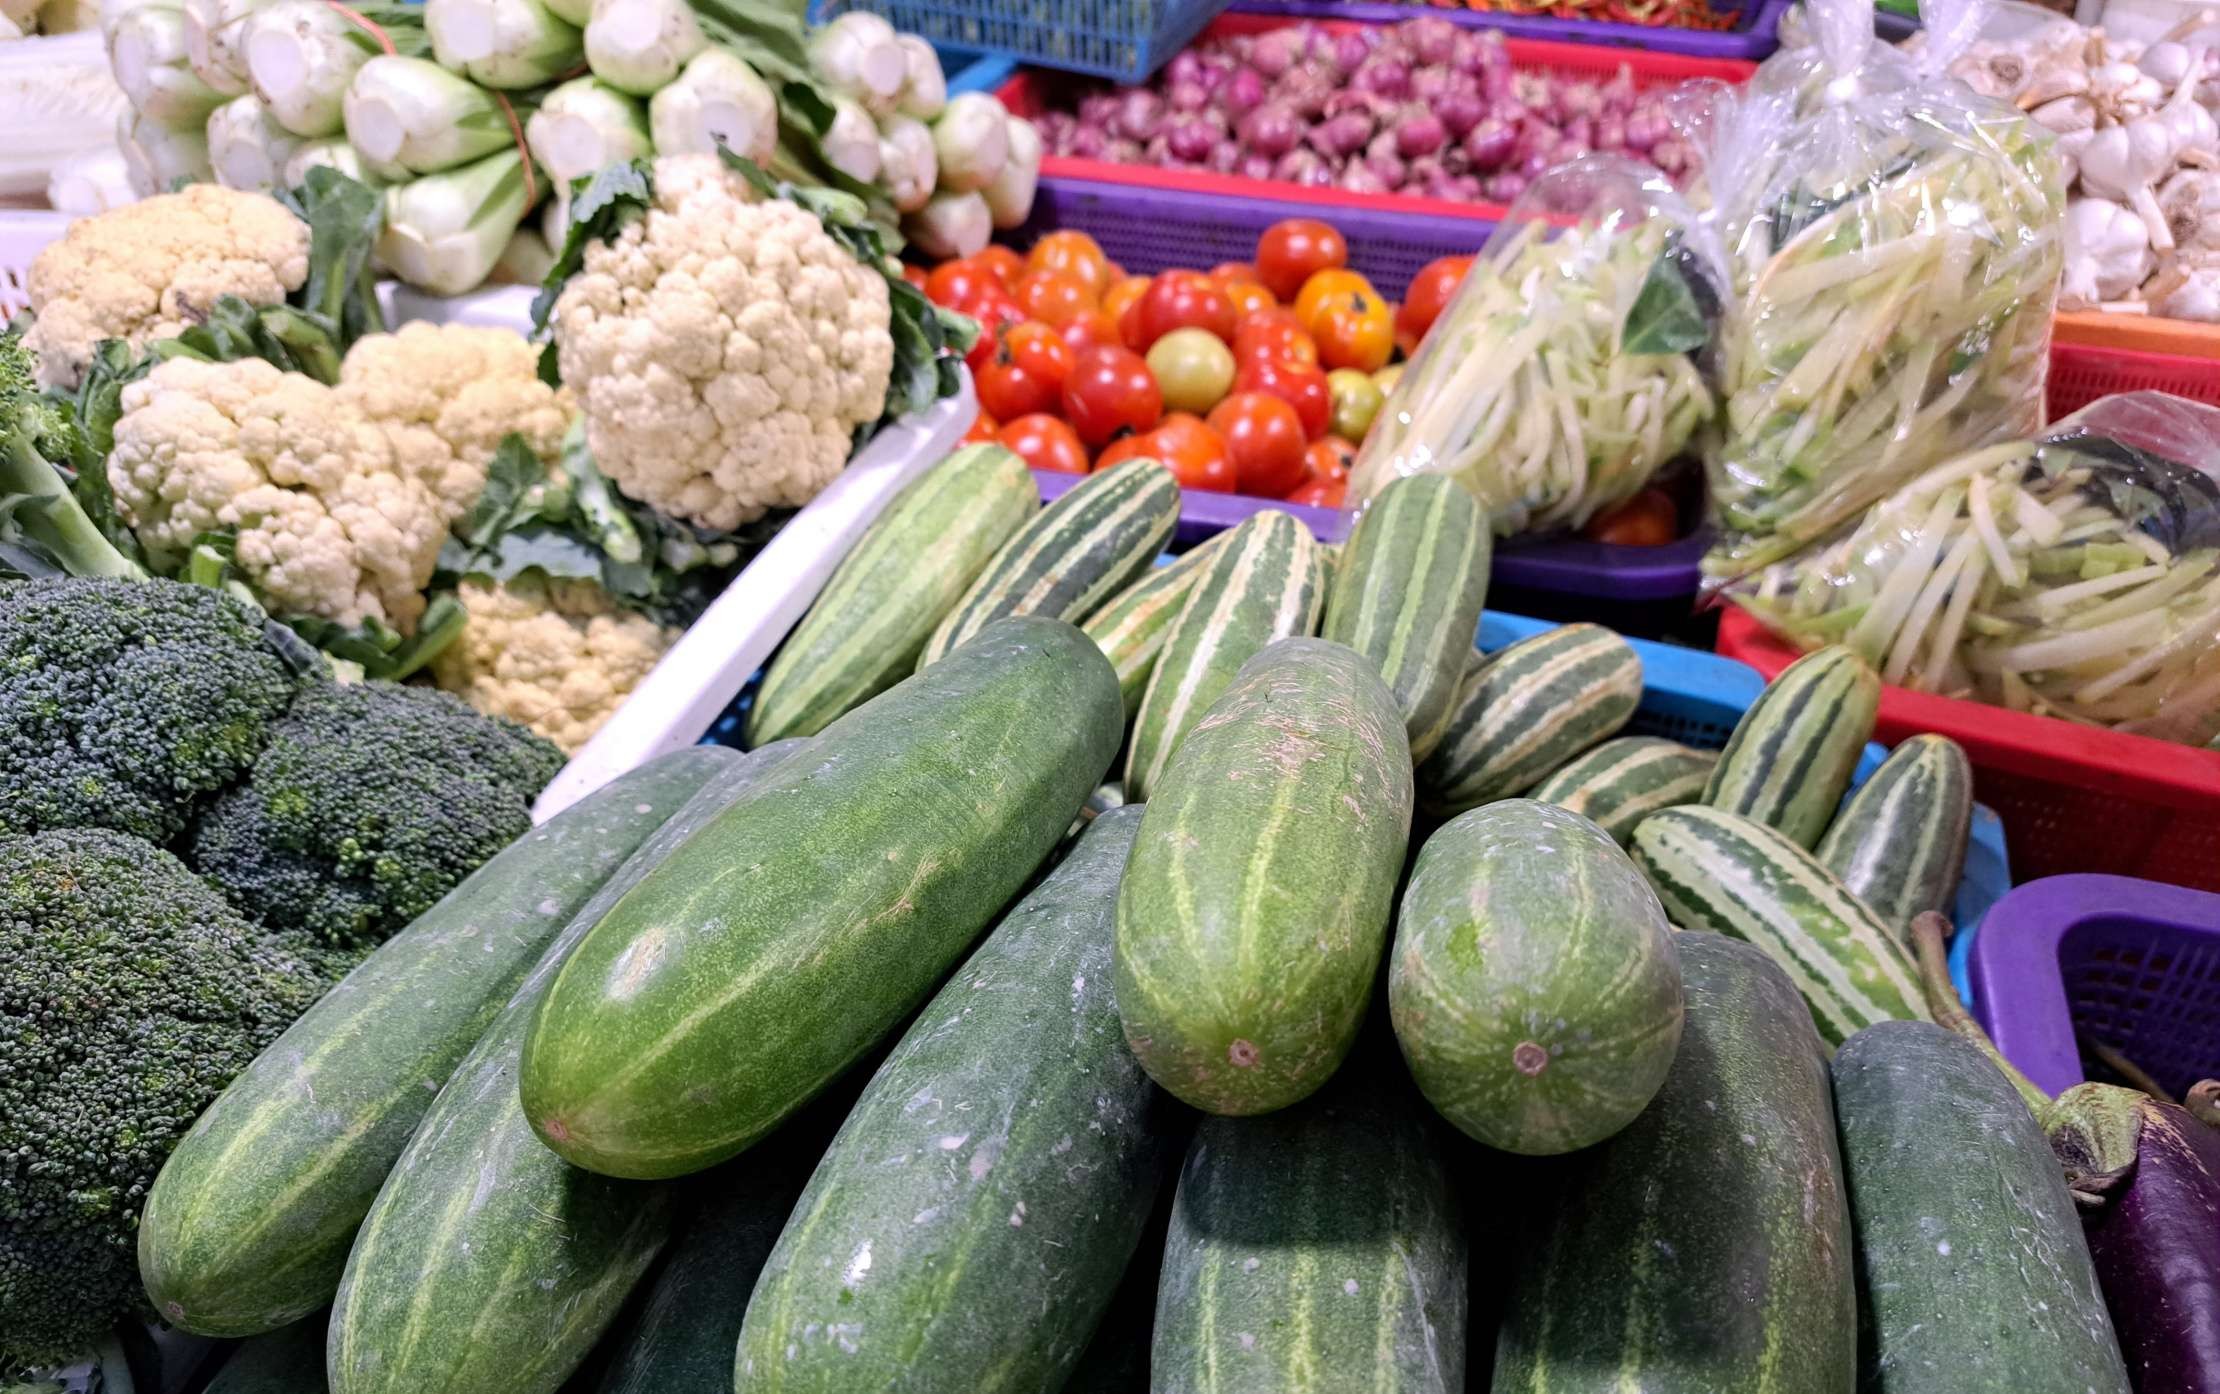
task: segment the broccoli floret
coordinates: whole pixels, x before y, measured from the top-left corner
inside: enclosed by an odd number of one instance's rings
[[[164,844],[185,830],[198,803],[243,775],[305,680],[322,681],[321,670],[297,670],[266,642],[261,613],[219,591],[177,582],[63,578],[0,583],[0,770],[0,836],[67,827],[108,827]]]
[[[398,931],[530,826],[531,801],[564,762],[561,750],[516,724],[482,715],[451,694],[384,682],[308,689],[276,726],[245,783],[215,798],[189,836],[184,858],[241,908],[271,928],[300,928],[336,950],[365,951]]]
[[[306,960],[254,926],[168,853],[130,835],[83,828],[0,838],[0,1370],[63,1363],[90,1348],[119,1317],[144,1310],[133,1234],[142,1200],[170,1149],[223,1086],[329,986]]]

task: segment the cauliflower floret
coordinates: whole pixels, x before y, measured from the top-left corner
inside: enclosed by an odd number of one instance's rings
[[[483,712],[517,721],[569,752],[575,752],[600,728],[678,637],[679,631],[662,628],[645,616],[622,609],[593,581],[549,581],[535,571],[500,586],[474,577],[465,581],[456,594],[469,618],[461,636],[434,660],[433,672],[438,685],[459,695]]]
[[[396,333],[363,336],[349,351],[341,368],[340,394],[385,431],[403,471],[424,481],[439,496],[450,523],[468,511],[483,490],[488,465],[502,438],[516,432],[544,462],[555,462],[574,407],[567,397],[538,379],[536,347],[520,335],[505,328],[411,322]]]
[[[60,240],[44,248],[31,264],[26,290],[37,319],[24,342],[37,355],[42,386],[76,387],[101,339],[122,338],[135,347],[183,332],[222,294],[234,294],[257,306],[280,303],[308,276],[310,232],[306,225],[269,196],[197,183],[180,192],[158,196],[74,222]]]
[[[349,625],[376,618],[407,634],[426,607],[424,597],[447,527],[439,501],[424,483],[396,470],[391,448],[378,428],[328,386],[257,359],[215,364],[178,358],[124,388],[107,470],[119,510],[159,570],[171,570],[202,533],[236,529],[238,569],[275,612],[317,615]]]
[[[727,531],[774,508],[800,506],[815,496],[846,464],[852,433],[884,410],[893,362],[890,299],[884,276],[854,260],[809,212],[785,201],[756,202],[748,183],[713,155],[665,157],[654,164],[654,206],[610,243],[594,242],[554,310],[561,376],[580,393],[590,447],[603,472],[628,496],[701,527]]]

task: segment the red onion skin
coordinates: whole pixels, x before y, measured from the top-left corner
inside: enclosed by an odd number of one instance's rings
[[[1490,176],[1483,184],[1483,190],[1490,201],[1507,204],[1515,201],[1525,193],[1529,182],[1526,177],[1515,172],[1505,171]]]
[[[1595,121],[1593,117],[1583,115],[1570,118],[1560,126],[1560,134],[1565,142],[1592,147],[1594,142]]]
[[[1447,94],[1432,106],[1450,138],[1460,140],[1480,124],[1484,115],[1484,104],[1476,95],[1453,93]]]
[[[1401,156],[1396,153],[1396,137],[1394,131],[1382,131],[1377,134],[1367,148],[1364,157],[1364,162],[1370,165],[1375,175],[1390,189],[1400,188],[1407,178],[1407,166]]]
[[[1434,17],[1424,17],[1407,21],[1397,27],[1413,58],[1420,65],[1444,65],[1452,60],[1456,49],[1457,27],[1447,20]]]
[[[1062,153],[1075,158],[1094,160],[1109,158],[1112,143],[1101,128],[1093,125],[1081,124],[1074,128],[1063,143]]]
[[[1482,95],[1485,99],[1498,105],[1508,103],[1524,108],[1517,98],[1513,72],[1507,67],[1490,67],[1483,69],[1480,75]]]
[[[1109,123],[1112,134],[1128,140],[1146,142],[1154,137],[1163,117],[1163,100],[1148,89],[1128,89],[1121,94],[1117,111]]]
[[[1114,163],[1131,164],[1143,162],[1144,151],[1140,142],[1120,138],[1111,140],[1108,144],[1103,158]]]
[[[1274,166],[1273,178],[1310,187],[1328,187],[1334,182],[1334,171],[1314,151],[1299,148],[1282,157]]]
[[[1165,69],[1164,78],[1168,84],[1199,81],[1205,64],[1202,55],[1194,49],[1185,49],[1176,54],[1170,61]]]
[[[1399,63],[1388,60],[1375,60],[1355,71],[1350,84],[1359,90],[1398,100],[1407,96],[1410,91],[1410,69]]]
[[[1670,127],[1661,114],[1647,108],[1638,108],[1628,116],[1624,128],[1624,144],[1626,149],[1637,154],[1646,154],[1670,134]]]
[[[1596,120],[1592,141],[1598,151],[1620,153],[1627,148],[1625,121],[1617,115],[1607,114]]]
[[[1078,120],[1091,125],[1106,125],[1115,115],[1119,108],[1119,98],[1117,94],[1109,92],[1090,93],[1080,101],[1077,112]]]
[[[1360,112],[1350,111],[1332,117],[1311,129],[1307,138],[1309,144],[1321,154],[1330,157],[1344,157],[1360,149],[1373,137],[1374,123],[1370,117]]]
[[[1299,26],[1271,31],[1258,37],[1248,55],[1248,63],[1268,79],[1277,79],[1289,71],[1307,55],[1307,37]]]
[[[1479,181],[1471,176],[1451,174],[1445,170],[1437,170],[1430,176],[1425,187],[1427,197],[1456,202],[1469,202],[1478,200],[1480,188]]]
[[[1518,141],[1516,130],[1498,118],[1491,117],[1478,124],[1462,141],[1461,148],[1475,169],[1485,173],[1500,169],[1512,156]]]
[[[1397,152],[1407,159],[1433,155],[1442,149],[1447,137],[1445,124],[1434,113],[1422,110],[1406,116],[1397,128]]]
[[[1382,180],[1367,162],[1357,161],[1348,165],[1341,173],[1336,182],[1339,188],[1352,192],[1374,194],[1391,192],[1394,187]]]
[[[1210,103],[1210,94],[1200,81],[1180,81],[1169,84],[1166,90],[1168,104],[1174,111],[1191,112],[1205,108]]]
[[[1172,155],[1179,159],[1192,162],[1205,160],[1218,142],[1218,133],[1208,121],[1192,116],[1183,116],[1174,120],[1166,126],[1165,139]]]
[[[1241,146],[1229,139],[1220,139],[1214,143],[1204,161],[1205,167],[1218,174],[1230,174],[1236,171],[1243,157]]]
[[[1437,157],[1425,156],[1409,161],[1404,185],[1421,190],[1431,187],[1436,180],[1446,175],[1446,171]]]
[[[1234,171],[1242,177],[1254,180],[1270,180],[1274,175],[1275,163],[1272,157],[1254,151],[1243,154]]]
[[[1265,100],[1266,88],[1262,77],[1254,68],[1242,67],[1234,71],[1217,94],[1219,106],[1229,117],[1238,119],[1261,104]]]
[[[1301,122],[1294,112],[1279,103],[1268,102],[1251,111],[1241,122],[1238,131],[1240,140],[1249,151],[1270,158],[1278,158],[1295,149],[1302,139],[1303,131]]]
[[[1440,67],[1422,67],[1412,71],[1409,87],[1412,100],[1431,103],[1439,100],[1450,91],[1451,75],[1448,69]]]
[[[1343,70],[1356,70],[1373,54],[1374,44],[1368,36],[1374,31],[1358,30],[1341,34],[1334,39],[1331,54],[1334,63]]]

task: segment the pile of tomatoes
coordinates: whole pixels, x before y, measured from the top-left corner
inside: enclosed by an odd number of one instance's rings
[[[966,439],[1000,441],[1035,468],[1080,474],[1140,455],[1172,468],[1183,488],[1244,493],[1329,508],[1341,505],[1350,462],[1400,369],[1392,361],[1411,352],[1460,283],[1471,258],[1445,258],[1424,268],[1395,307],[1347,265],[1348,245],[1328,223],[1301,218],[1275,224],[1260,237],[1253,262],[1143,276],[1125,274],[1083,231],[1052,231],[1023,255],[1001,245],[909,275],[934,302],[979,320],[983,333],[968,357],[983,412]]]

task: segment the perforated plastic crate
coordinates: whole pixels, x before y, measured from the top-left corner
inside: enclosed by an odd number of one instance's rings
[[[2095,346],[2066,342],[2053,342],[2047,400],[2049,418],[2054,421],[2105,395],[2138,390],[2159,390],[2208,404],[2220,405],[2220,359]]]
[[[1225,0],[833,0],[822,7],[827,14],[853,9],[881,14],[899,29],[925,37],[937,45],[1008,55],[1046,67],[1137,82],[1166,62],[1224,8]]]

